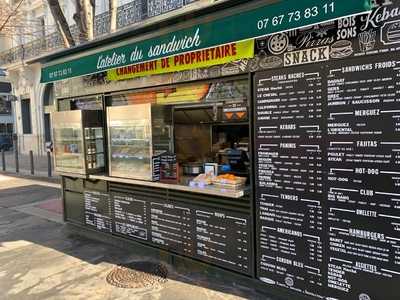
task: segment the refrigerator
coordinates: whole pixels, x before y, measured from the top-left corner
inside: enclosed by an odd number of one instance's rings
[[[108,146],[109,160],[109,175],[116,177],[153,181],[159,180],[160,164],[160,154],[173,151],[172,122],[172,110],[166,106],[158,106],[150,104],[142,104],[108,107],[107,110]]]
[[[85,175],[103,172],[105,171],[105,156],[103,118],[103,111],[99,110],[76,110],[72,111],[52,112],[53,137],[54,149],[54,159],[55,171],[59,173],[67,173]]]

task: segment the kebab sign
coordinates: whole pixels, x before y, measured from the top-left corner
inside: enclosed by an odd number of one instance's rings
[[[254,55],[254,39],[246,41],[224,45],[197,51],[190,52],[156,60],[149,61],[132,65],[109,70],[107,73],[107,79],[113,81],[130,79],[136,77],[159,74],[181,71],[198,68],[200,68],[232,62],[241,59],[252,58]]]

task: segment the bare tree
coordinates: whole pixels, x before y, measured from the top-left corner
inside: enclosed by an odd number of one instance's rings
[[[109,0],[109,4],[110,22],[110,33],[115,32],[117,29],[117,11],[118,1],[116,0]]]
[[[24,0],[20,0],[16,7],[12,8],[8,3],[2,3],[2,7],[0,9],[0,19],[1,23],[0,28],[0,34],[7,27],[5,26],[9,27],[9,24],[13,24],[12,20],[13,21],[19,17],[19,13],[20,13],[19,9],[22,4]]]
[[[21,36],[42,37],[46,30],[42,21],[37,19],[29,20],[24,12],[21,8],[24,0],[20,0],[16,6],[3,1],[0,7],[0,36],[7,36],[14,39]],[[79,43],[94,39],[95,0],[75,0],[76,12],[73,17],[77,25],[79,33]],[[58,0],[47,0],[51,13],[55,22],[55,25],[63,41],[65,47],[71,47],[76,45],[76,41],[75,41],[68,23]]]
[[[8,3],[3,1],[0,7],[0,36],[12,38],[16,40],[21,37],[33,37],[42,36],[44,31],[46,31],[46,27],[43,27],[44,25],[41,20],[37,19],[28,19],[27,15],[23,12],[22,5],[25,0],[20,0],[17,5],[14,6]]]
[[[55,21],[58,30],[63,40],[65,47],[69,48],[75,45],[75,42],[71,33],[71,31],[67,21],[63,12],[59,4],[59,0],[47,0],[50,8],[50,10]]]
[[[94,35],[94,28],[95,6],[95,0],[75,0],[76,12],[73,17],[78,27],[80,33],[79,36],[80,42],[84,42],[93,39]]]

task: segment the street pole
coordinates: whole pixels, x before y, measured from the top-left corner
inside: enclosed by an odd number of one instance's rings
[[[52,177],[52,172],[51,159],[51,155],[50,151],[47,151],[47,156],[48,172],[48,177]]]
[[[14,145],[15,161],[15,167],[16,173],[19,173],[19,165],[18,148],[18,144],[17,135],[14,135],[13,139],[14,141]]]
[[[30,171],[31,175],[34,175],[34,164],[33,155],[33,151],[31,150],[29,151],[30,163]]]
[[[5,171],[6,171],[6,167],[5,156],[5,150],[3,149],[1,150],[2,156],[2,170]]]

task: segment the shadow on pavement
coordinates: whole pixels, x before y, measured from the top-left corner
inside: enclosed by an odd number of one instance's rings
[[[46,187],[41,185],[31,184],[33,185],[28,185],[17,187],[12,188],[0,189],[0,207],[4,207],[8,208],[42,201],[53,198],[60,198],[61,194],[60,189],[51,187]]]
[[[270,299],[265,295],[261,295],[251,288],[239,278],[230,275],[226,272],[216,272],[206,265],[193,264],[190,260],[180,259],[176,260],[155,249],[136,246],[122,240],[111,240],[107,241],[108,237],[104,236],[105,241],[97,241],[82,235],[83,231],[76,227],[52,222],[45,219],[14,210],[11,207],[45,200],[60,194],[59,189],[37,185],[29,185],[21,187],[0,190],[0,291],[7,291],[6,299],[51,299],[59,297],[63,299],[85,299],[85,295],[91,299],[161,299],[165,300],[216,299],[237,299],[236,296],[248,299]],[[154,291],[126,290],[109,286],[105,280],[108,272],[115,266],[141,260],[148,261],[162,261],[169,270],[168,281],[161,289]],[[153,298],[153,292],[157,292],[157,297]],[[226,295],[221,297],[222,293]]]

